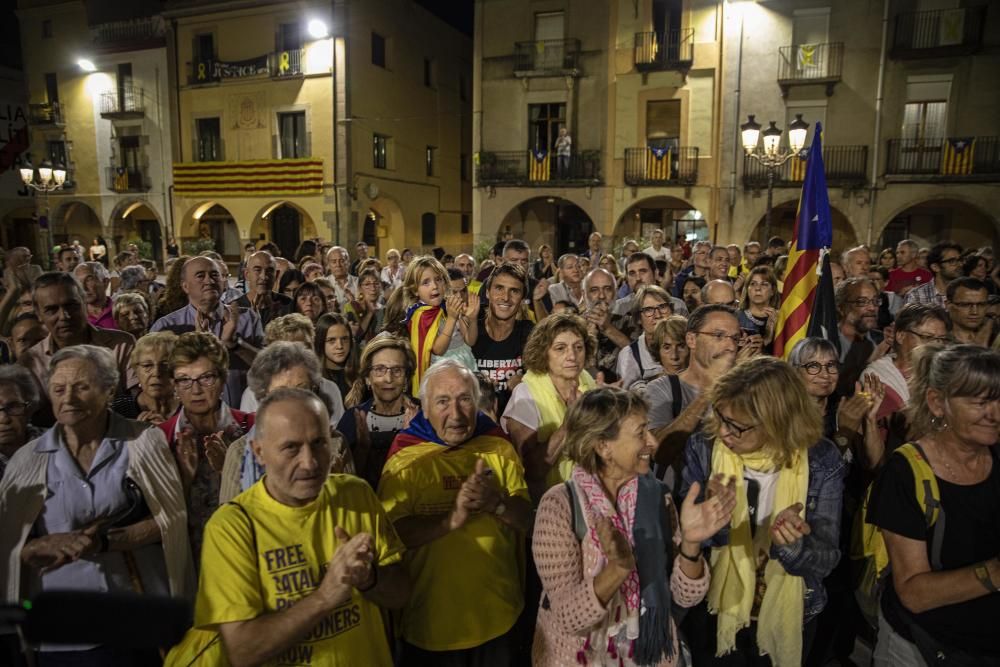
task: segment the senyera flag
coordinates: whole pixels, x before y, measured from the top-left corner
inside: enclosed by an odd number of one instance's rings
[[[809,335],[820,335],[838,343],[833,305],[832,281],[829,277],[829,260],[825,256],[832,244],[832,221],[822,153],[822,125],[816,122],[812,145],[808,151],[805,176],[795,223],[791,250],[784,278],[782,300],[774,344],[774,356],[786,359],[795,343]],[[826,274],[824,289],[820,289],[821,267]]]

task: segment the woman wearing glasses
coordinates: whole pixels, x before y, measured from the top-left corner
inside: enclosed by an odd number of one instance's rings
[[[28,442],[40,436],[43,432],[29,423],[39,404],[39,394],[36,383],[30,372],[23,365],[0,365],[0,480],[10,459],[16,451]]]
[[[405,392],[410,385],[416,362],[410,344],[405,339],[382,333],[373,339],[365,348],[361,356],[359,374],[347,398],[348,408],[336,428],[344,436],[353,458],[357,475],[376,488],[390,447],[397,432],[403,429],[418,408],[414,402]]]
[[[138,384],[133,393],[117,397],[110,407],[124,417],[156,424],[164,422],[176,412],[179,406],[179,401],[174,385],[170,359],[177,337],[174,333],[165,331],[147,334],[138,338],[128,363],[138,379]]]
[[[221,398],[228,370],[229,358],[226,348],[214,335],[201,332],[188,332],[178,337],[170,356],[170,365],[175,389],[181,405],[177,413],[159,425],[174,453],[188,499],[188,528],[196,563],[200,554],[201,538],[205,524],[218,505],[221,475],[228,446],[253,427],[254,416],[229,407]]]
[[[162,433],[146,424],[122,418],[107,408],[118,385],[118,365],[111,351],[90,344],[62,348],[50,359],[48,392],[57,424],[35,441],[15,452],[0,483],[0,586],[5,604],[16,604],[42,590],[66,590],[117,593],[140,593],[193,599],[195,588],[186,524],[185,503],[181,480]],[[80,643],[42,646],[38,665],[142,665],[159,663],[157,653]]]
[[[642,332],[639,337],[618,354],[617,372],[623,389],[644,389],[646,382],[660,376],[663,372],[663,368],[659,362],[659,355],[651,351],[650,343],[656,326],[659,322],[671,316],[673,312],[669,296],[665,290],[656,285],[641,287],[635,297],[632,312],[635,329]]]
[[[710,411],[703,430],[691,436],[687,444],[680,495],[684,496],[695,482],[701,485],[699,501],[718,484],[735,485],[736,506],[730,523],[702,546],[711,551],[711,582],[707,598],[709,616],[694,614],[691,637],[695,664],[716,664],[715,657],[732,653],[725,664],[757,664],[764,652],[777,667],[802,665],[815,633],[816,618],[828,600],[823,581],[840,559],[839,539],[843,482],[846,465],[833,443],[822,437],[822,415],[799,375],[788,363],[769,357],[757,357],[739,364],[720,378],[709,391]]]

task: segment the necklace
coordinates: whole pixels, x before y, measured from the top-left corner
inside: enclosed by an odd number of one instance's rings
[[[979,463],[985,459],[981,454],[978,455],[974,462],[975,469],[971,474],[961,475],[951,466],[944,455],[943,449],[938,443],[934,443],[937,450],[938,457],[954,480],[960,480],[965,479],[971,476],[977,480],[981,473]]]

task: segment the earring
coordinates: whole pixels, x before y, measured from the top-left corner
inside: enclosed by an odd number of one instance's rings
[[[930,424],[933,429],[938,432],[946,430],[949,428],[949,425],[944,417],[932,416],[930,419]]]

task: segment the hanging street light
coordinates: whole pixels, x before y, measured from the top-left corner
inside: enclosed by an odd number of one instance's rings
[[[767,201],[764,236],[765,244],[770,238],[772,214],[773,187],[777,170],[793,157],[801,157],[808,132],[809,124],[803,120],[801,114],[796,114],[796,118],[789,126],[789,147],[784,149],[781,145],[782,130],[776,126],[776,121],[770,121],[768,127],[761,132],[761,125],[755,121],[755,116],[751,114],[746,122],[740,125],[742,144],[747,156],[761,164],[767,170]]]

